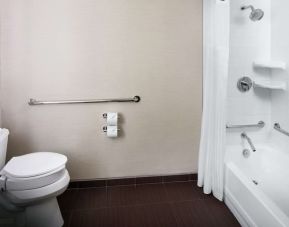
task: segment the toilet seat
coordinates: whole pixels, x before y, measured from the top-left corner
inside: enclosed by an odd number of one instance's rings
[[[47,186],[34,189],[26,190],[13,191],[9,191],[9,190],[5,192],[5,196],[15,205],[24,206],[28,205],[32,203],[37,203],[38,201],[53,197],[55,197],[63,193],[66,189],[69,183],[70,178],[67,170],[65,169],[64,168],[62,176],[56,181],[55,182],[48,185]]]
[[[48,152],[38,152],[12,158],[6,165],[1,172],[1,175],[6,178],[5,186],[6,185],[5,189],[8,191],[14,191],[29,190],[44,187],[53,183],[59,180],[64,175],[65,171],[65,166],[67,159],[64,155]]]
[[[65,166],[60,169],[44,175],[28,178],[12,178],[10,177],[6,179],[6,185],[5,189],[8,191],[12,191],[27,190],[39,188],[44,187],[53,183],[60,179],[63,175],[65,171]]]
[[[61,154],[49,152],[35,152],[37,153],[32,153],[20,156],[14,157],[6,164],[2,171],[2,175],[9,177],[18,178],[26,178],[38,176],[51,172],[65,165],[67,161],[67,157]]]

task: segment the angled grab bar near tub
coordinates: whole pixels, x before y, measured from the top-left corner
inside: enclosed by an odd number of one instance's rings
[[[278,131],[287,136],[289,136],[289,132],[281,128],[280,124],[279,123],[275,123],[274,125],[274,129]]]
[[[264,121],[260,121],[256,124],[252,124],[242,125],[226,125],[226,128],[229,129],[234,129],[241,128],[239,129],[246,128],[263,128],[265,126],[265,122]]]
[[[40,105],[59,104],[74,104],[93,103],[99,103],[118,102],[132,102],[136,103],[140,102],[141,99],[140,96],[134,96],[133,98],[129,98],[111,99],[96,99],[78,100],[63,100],[47,101],[43,101],[32,99],[27,103],[30,105]]]

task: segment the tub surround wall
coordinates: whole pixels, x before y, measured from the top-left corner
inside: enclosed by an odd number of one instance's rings
[[[235,118],[237,122],[253,123],[263,119],[267,125],[265,129],[257,130],[247,130],[258,150],[254,154],[249,150],[249,156],[245,158],[242,153],[244,149],[249,147],[247,142],[241,143],[240,134],[240,129],[228,134],[228,145],[226,151],[225,173],[226,177],[225,184],[225,202],[238,219],[242,226],[289,226],[288,209],[289,198],[287,193],[289,185],[283,180],[288,178],[287,164],[289,159],[288,155],[289,137],[282,134],[273,129],[274,123],[278,121],[283,129],[289,131],[289,94],[288,89],[289,79],[288,71],[289,59],[289,29],[285,26],[289,18],[288,13],[289,3],[285,0],[275,0],[273,1],[254,1],[253,5],[264,10],[265,16],[262,21],[253,23],[247,17],[248,26],[247,30],[242,30],[240,17],[232,26],[232,44],[240,45],[236,48],[232,47],[232,61],[237,60],[235,67],[231,62],[231,79],[239,79],[233,76],[240,72],[261,79],[267,79],[272,82],[277,81],[286,82],[287,90],[269,90],[263,89],[262,93],[256,89],[245,94],[237,93],[241,97],[238,101],[232,94],[238,90],[234,87],[236,81],[229,84],[229,92],[233,98],[229,98],[228,106],[229,114],[229,119]],[[253,60],[269,60],[287,63],[287,69],[252,68]],[[233,17],[240,13],[232,7]],[[251,44],[242,46],[242,42]]]
[[[288,89],[289,79],[289,73],[288,69],[289,61],[289,56],[288,52],[289,44],[289,31],[284,24],[289,18],[286,11],[289,7],[288,1],[284,0],[271,1],[267,0],[266,1],[244,2],[237,1],[231,2],[232,7],[231,46],[230,79],[228,89],[229,89],[228,102],[228,121],[238,123],[253,123],[263,119],[267,125],[265,129],[259,130],[249,130],[250,134],[256,142],[269,142],[274,146],[278,146],[283,150],[287,150],[289,143],[289,138],[273,129],[274,123],[278,121],[283,129],[289,131],[289,122],[288,118],[289,112],[289,93]],[[284,82],[288,85],[286,90],[276,90],[256,89],[244,94],[240,93],[236,88],[236,83],[241,74],[245,76],[250,76],[253,78]],[[238,7],[242,4],[253,4],[256,8],[260,8],[264,10],[265,14],[264,18],[258,22],[253,22],[248,19],[248,13],[240,12]],[[285,62],[287,66],[286,69],[273,69],[252,67],[254,60],[268,60]],[[239,136],[240,130],[231,131],[228,134],[228,144],[235,144],[240,142]]]
[[[63,153],[69,157],[68,168],[73,180],[85,179],[170,174],[196,172],[201,117],[202,87],[202,0],[149,1],[143,0],[101,0],[97,1],[85,0],[42,0],[38,1],[28,0],[1,0],[1,62],[3,109],[2,117],[3,125],[11,131],[8,149],[8,157],[39,151],[50,151]],[[27,105],[29,98],[46,99],[107,98],[130,97],[139,94],[143,100],[137,104],[126,103],[77,105],[39,106],[32,107]],[[106,124],[101,114],[109,111],[118,111],[121,115],[121,137],[114,140],[107,138],[102,132],[102,126]]]
[[[261,120],[265,121],[266,125],[265,129],[257,129],[247,130],[248,133],[252,138],[254,142],[261,141],[268,137],[271,126],[271,100],[270,91],[265,89],[252,89],[246,93],[239,92],[237,88],[237,83],[238,79],[244,76],[249,76],[252,80],[257,79],[270,79],[270,71],[257,69],[253,67],[253,61],[261,59],[270,59],[271,30],[270,26],[271,16],[270,0],[257,0],[252,3],[252,1],[231,1],[231,30],[230,51],[229,78],[228,85],[227,120],[229,124],[255,124]],[[249,5],[252,4],[257,8],[261,8],[265,12],[265,16],[261,21],[253,22],[249,19],[249,11],[241,11],[240,8],[243,5]],[[228,134],[227,144],[237,144],[241,143],[240,135],[242,131],[240,128],[236,130],[227,130]]]
[[[286,70],[272,70],[272,79],[276,80],[285,81],[288,87],[289,81],[289,51],[288,53],[289,45],[289,29],[286,25],[287,21],[289,20],[289,16],[287,12],[289,8],[289,2],[285,0],[273,0],[272,3],[272,40],[271,44],[272,52],[272,57],[274,60],[278,60],[286,62],[287,66]],[[289,93],[288,89],[285,91],[276,91],[272,92],[272,123],[276,122],[280,123],[281,127],[289,131]],[[289,154],[288,150],[289,142],[289,137],[285,136],[274,130],[272,133],[272,144],[278,145],[283,147],[285,151]]]

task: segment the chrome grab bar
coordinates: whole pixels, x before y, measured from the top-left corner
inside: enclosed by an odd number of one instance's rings
[[[228,129],[232,129],[241,128],[239,129],[244,128],[263,128],[265,126],[265,122],[264,121],[260,121],[256,124],[252,124],[242,125],[226,125],[226,128]]]
[[[287,130],[282,129],[279,123],[275,123],[274,125],[274,129],[278,131],[287,136],[289,136],[289,132],[285,131]]]
[[[74,104],[93,103],[99,103],[118,102],[132,102],[136,103],[140,102],[141,99],[140,96],[134,96],[133,98],[129,98],[113,99],[97,99],[79,100],[63,100],[47,101],[43,101],[32,99],[27,103],[30,105],[41,105],[60,104]]]

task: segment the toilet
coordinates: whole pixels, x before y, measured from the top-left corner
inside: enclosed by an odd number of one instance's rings
[[[61,227],[64,223],[58,204],[56,197],[65,191],[69,183],[70,178],[66,167],[67,157],[61,154],[49,152],[40,152],[32,153],[16,157],[14,157],[5,165],[7,146],[9,131],[6,129],[0,129],[0,227]]]

